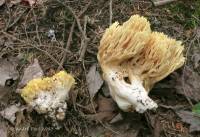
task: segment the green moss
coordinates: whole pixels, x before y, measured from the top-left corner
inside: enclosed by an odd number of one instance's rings
[[[175,20],[176,21],[181,24],[185,26],[187,28],[194,28],[200,24],[200,1],[198,0],[188,3],[180,2],[176,4],[171,4],[168,8],[171,12],[172,13]]]

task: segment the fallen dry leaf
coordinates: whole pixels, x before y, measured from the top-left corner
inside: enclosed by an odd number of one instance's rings
[[[100,95],[98,98],[98,112],[112,112],[116,110],[116,104],[112,98],[106,98]]]
[[[155,6],[159,6],[164,5],[171,2],[175,1],[177,0],[151,0]]]
[[[16,105],[12,105],[6,108],[0,112],[0,115],[4,118],[8,120],[13,124],[15,123],[16,116],[15,115],[16,113],[22,110],[19,106],[20,105],[18,105],[14,104]]]
[[[5,106],[6,107],[9,103],[9,101],[12,95],[12,93],[11,95],[12,89],[8,87],[4,87],[0,86],[0,105]]]
[[[112,124],[123,120],[123,118],[121,114],[122,113],[117,114],[110,122]]]
[[[21,3],[22,0],[10,0],[8,4],[9,7],[11,7],[20,3]]]
[[[96,64],[93,64],[90,68],[88,73],[86,77],[86,79],[88,87],[89,93],[91,98],[93,99],[93,98],[99,90],[101,87],[103,83],[103,81],[100,74],[99,73],[96,69],[97,68]]]
[[[176,111],[177,115],[181,118],[183,122],[190,124],[190,128],[189,131],[192,132],[196,131],[200,131],[200,117],[196,115],[192,112],[188,111],[180,110],[181,111]]]
[[[0,86],[0,100],[3,98],[4,98],[5,95],[9,93],[10,93],[10,89],[6,87]],[[0,101],[0,102],[1,102],[2,101]]]
[[[43,71],[40,66],[37,59],[34,59],[34,62],[31,64],[26,68],[25,68],[23,77],[22,78],[18,86],[20,88],[24,87],[29,81],[33,79],[42,77],[44,75]]]
[[[96,136],[103,137],[138,137],[138,134],[142,132],[146,127],[146,123],[145,125],[141,122],[142,118],[140,114],[136,113],[124,113],[123,116],[123,120],[116,122],[118,123],[108,124],[110,123],[105,124],[105,127],[100,125],[90,126],[88,126],[89,134],[89,136],[94,137],[98,137]],[[146,135],[145,133],[144,137]]]
[[[37,0],[22,0],[22,2],[27,3],[31,6],[34,6],[32,5],[36,4]]]
[[[16,69],[17,65],[16,60],[15,62],[13,58],[9,58],[5,59],[4,58],[0,58],[0,86],[4,86],[6,85],[6,81],[9,80],[14,80],[18,79],[19,75],[18,71]]]
[[[195,31],[197,32],[195,32],[196,34],[198,40],[200,37],[200,27],[197,27]]]
[[[2,6],[5,2],[5,0],[0,0],[0,6]]]
[[[176,76],[177,82],[176,86],[175,87],[178,93],[188,97],[189,98],[198,102],[199,100],[200,102],[200,83],[199,85],[200,81],[200,77],[197,72],[193,71],[193,70],[186,66],[184,70],[182,75],[181,76],[179,75]]]
[[[110,93],[109,88],[107,83],[105,82],[102,87],[102,92],[105,97],[109,97],[110,95]]]
[[[40,5],[47,1],[48,0],[21,0],[22,3],[26,3],[32,7],[32,6],[36,5]]]
[[[195,53],[192,55],[192,59],[194,63],[194,69],[197,69],[200,65],[200,53]]]
[[[93,120],[102,121],[109,121],[113,119],[117,114],[116,110],[117,108],[115,103],[112,98],[106,98],[102,96],[99,96],[98,99],[98,104],[97,102],[98,106],[97,113],[95,114],[87,115],[87,117]]]
[[[7,137],[7,132],[6,123],[1,121],[0,126],[0,137]]]

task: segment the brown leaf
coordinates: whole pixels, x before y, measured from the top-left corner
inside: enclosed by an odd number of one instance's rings
[[[18,87],[21,88],[25,86],[29,81],[33,79],[42,77],[44,75],[43,71],[40,66],[37,59],[34,59],[34,62],[31,64],[26,68],[25,68],[23,77],[22,78],[20,82]]]
[[[9,93],[10,93],[11,89],[7,88],[9,87],[4,87],[0,86],[0,100],[2,100],[5,96],[6,95]]]
[[[16,61],[12,58],[6,58],[8,59],[0,58],[0,86],[5,86],[8,79],[9,80],[14,80],[18,79],[19,75],[18,71],[16,69],[17,65],[18,65]]]
[[[155,120],[154,129],[154,133],[153,131],[154,137],[160,137],[161,129],[161,124],[159,119],[157,117]]]
[[[155,6],[159,6],[172,2],[177,0],[152,0],[152,1]]]
[[[87,116],[88,118],[92,120],[101,121],[105,121],[103,122],[108,121],[109,121],[113,119],[113,118],[116,114],[112,112],[97,112],[99,113],[88,115]]]
[[[36,2],[38,0],[22,0],[22,2],[27,3],[31,6],[33,6]]]
[[[178,93],[188,97],[189,98],[196,101],[200,101],[200,83],[199,85],[200,81],[200,77],[197,72],[193,71],[193,70],[186,66],[185,70],[184,70],[182,75],[181,76],[179,75],[175,76],[177,77],[177,83],[175,87],[176,88]]]
[[[10,100],[12,93],[11,95],[12,90],[8,87],[4,87],[0,86],[0,104],[4,106],[7,106],[9,104],[9,100]]]
[[[31,7],[35,5],[39,5],[45,2],[47,0],[20,0],[23,2],[21,3],[26,3],[30,5]]]
[[[111,99],[113,98],[107,98],[100,96],[99,95],[98,102],[98,109],[96,114],[88,115],[87,115],[90,119],[94,120],[103,121],[108,121],[112,120],[117,113],[116,112],[116,107],[117,109],[115,102]]]
[[[8,107],[1,111],[0,114],[2,117],[8,120],[13,124],[15,123],[16,116],[14,115],[18,112],[22,110],[21,109],[18,105],[12,105]]]
[[[7,137],[7,132],[6,123],[1,121],[0,126],[0,137]]]
[[[190,124],[190,130],[189,128],[190,132],[199,131],[200,131],[200,117],[189,111],[179,110],[181,111],[176,111],[177,115],[181,118],[183,122]]]
[[[21,3],[22,0],[10,0],[10,2],[8,4],[9,7],[11,7],[20,3]]]
[[[120,121],[124,119],[123,118],[121,114],[121,113],[117,114],[110,122],[112,124]]]
[[[88,75],[87,73],[86,79],[88,87],[89,93],[91,98],[93,99],[93,98],[99,90],[101,87],[103,83],[103,81],[99,73],[96,69],[97,68],[96,64],[93,64],[89,70]]]
[[[140,130],[146,128],[146,127],[141,121],[141,115],[140,115],[136,113],[125,113],[122,121],[117,122],[117,123],[110,124],[108,123],[103,127],[99,125],[91,126],[90,125],[88,129],[89,131],[89,136],[94,137],[99,136],[106,137],[104,136],[115,137],[137,137]]]
[[[198,52],[194,53],[192,56],[192,59],[194,63],[194,68],[197,69],[200,65],[200,53],[196,53]]]
[[[0,0],[0,5],[1,7],[4,3],[5,5],[5,0]]]
[[[83,108],[83,112],[89,114],[87,113],[92,114],[96,113],[97,103],[95,102],[93,102],[85,106],[83,106],[79,104],[77,105],[82,108]]]
[[[98,112],[112,112],[116,110],[116,108],[117,108],[115,103],[112,98],[106,98],[102,96],[99,96],[98,99]]]

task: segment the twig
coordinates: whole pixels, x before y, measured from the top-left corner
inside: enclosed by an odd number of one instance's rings
[[[69,50],[72,39],[72,35],[74,30],[75,24],[75,20],[72,24],[68,38],[66,47],[65,47],[67,51]],[[65,52],[62,59],[60,64],[57,70],[60,70],[61,69],[63,65],[67,54],[65,53],[67,52]]]
[[[36,28],[36,32],[37,38],[39,42],[39,45],[42,45],[41,41],[38,30],[38,26],[36,18],[36,15],[33,8],[30,10],[32,10],[34,17],[35,24]]]
[[[58,49],[62,51],[64,51],[64,53],[65,53],[68,54],[66,53],[71,54],[71,52],[66,50],[66,49],[63,48],[58,46],[54,46],[44,45],[37,45],[37,47],[45,47]],[[17,48],[35,48],[33,47],[26,47],[27,43],[25,44],[24,45],[24,46],[20,44],[20,47]]]
[[[181,80],[182,78],[181,83],[183,87],[183,92],[185,96],[185,97],[189,103],[192,108],[193,106],[193,104],[191,100],[187,95],[185,89],[185,75],[186,65],[188,64],[185,63],[183,70],[183,74],[181,78]],[[186,52],[186,58],[187,58],[192,45],[193,45],[194,42],[196,38],[196,37],[195,35],[193,39],[192,39]]]
[[[9,14],[8,12],[9,15],[8,20],[5,22],[8,22],[6,25],[5,31],[7,31],[7,27],[8,28],[11,21],[11,12],[10,8],[6,2],[6,9],[7,7]]]
[[[37,45],[29,44],[28,42],[21,40],[14,36],[10,34],[3,31],[0,32],[20,42],[24,44],[29,45],[42,52],[45,54],[53,61],[58,65],[60,65],[60,63],[51,55],[46,51],[39,48],[40,44],[39,46]]]
[[[73,10],[72,8],[67,5],[66,5],[62,2],[59,0],[57,0],[57,1],[70,11],[74,17],[77,23],[79,30],[83,36],[84,36],[84,33],[81,25],[80,22],[79,18]],[[85,38],[86,37],[84,37],[84,38]]]
[[[112,8],[112,0],[110,0],[109,7],[110,16],[109,21],[110,26],[112,23],[112,15],[113,17]]]
[[[91,3],[91,0],[90,0],[86,6],[84,8],[79,14],[78,17],[82,16],[87,10]]]
[[[86,30],[88,17],[86,15],[84,18],[84,36],[85,38],[81,40],[81,47],[79,51],[80,56],[78,60],[81,61],[83,60],[87,49],[89,39],[87,38],[86,34]]]
[[[8,25],[5,29],[5,31],[9,31],[7,30],[9,29],[15,25],[21,18],[22,17],[24,16],[22,15],[30,9],[26,9],[13,21],[14,22],[9,25],[8,23]]]
[[[66,49],[68,52],[70,48],[70,44],[72,40],[72,36],[74,29],[75,25],[75,21],[74,20],[70,29],[70,33],[67,41]]]
[[[172,2],[177,1],[175,0],[152,0],[152,1],[154,5],[155,6],[159,6]]]
[[[78,20],[77,19],[85,13],[85,12],[88,8],[91,3],[91,0],[90,0],[83,10],[78,14],[78,17],[76,17],[76,15],[71,8],[68,7],[68,8],[72,13],[74,15],[74,19],[75,18],[77,23],[79,27],[79,30],[82,30],[82,28],[80,24],[80,21]],[[66,47],[65,47],[68,52],[69,50],[72,39],[72,36],[75,25],[75,20],[72,24],[70,31],[70,32],[67,42]],[[66,53],[64,53],[63,57],[60,64],[61,65],[63,66],[66,56]],[[63,5],[63,3],[58,0],[57,1]],[[61,66],[59,66],[58,69],[59,71],[61,68]]]

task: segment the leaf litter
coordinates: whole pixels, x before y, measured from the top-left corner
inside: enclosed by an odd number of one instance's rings
[[[21,108],[19,104],[15,104],[13,105],[12,105],[8,107],[1,111],[0,110],[0,115],[4,118],[11,122],[14,126],[16,118],[16,113],[23,110],[25,108]]]
[[[7,130],[6,123],[1,121],[0,126],[0,137],[8,137],[7,132]]]
[[[39,61],[36,59],[35,58],[32,64],[31,62],[31,64],[27,66],[28,67],[24,69],[24,73],[22,78],[20,82],[19,83],[18,88],[22,88],[23,87],[31,80],[37,78],[41,78],[44,74],[44,73],[40,65],[39,66]]]
[[[189,111],[179,110],[175,112],[177,113],[176,114],[182,119],[182,121],[188,124],[190,124],[190,126],[189,131],[192,132],[196,131],[200,131],[200,116],[199,116],[194,113]]]
[[[99,121],[109,121],[113,119],[117,114],[117,107],[115,103],[112,98],[107,98],[100,95],[99,96],[97,101],[98,109],[97,107],[97,112],[95,114],[87,115],[88,118],[92,120]]]
[[[6,82],[9,80],[17,80],[19,76],[19,72],[16,69],[17,65],[18,65],[16,60],[12,57],[8,58],[0,58],[0,86],[6,86]]]
[[[100,74],[97,70],[97,64],[93,64],[90,68],[88,74],[86,76],[86,81],[87,83],[90,96],[91,99],[93,99],[96,94],[99,90],[103,84],[103,81]]]
[[[198,73],[194,71],[190,68],[187,66],[185,66],[185,70],[184,70],[182,75],[177,74],[176,76],[177,82],[175,87],[177,92],[180,94],[181,94],[191,99],[191,100],[198,101],[196,102],[200,101],[200,86],[199,81],[200,83],[200,77]]]

